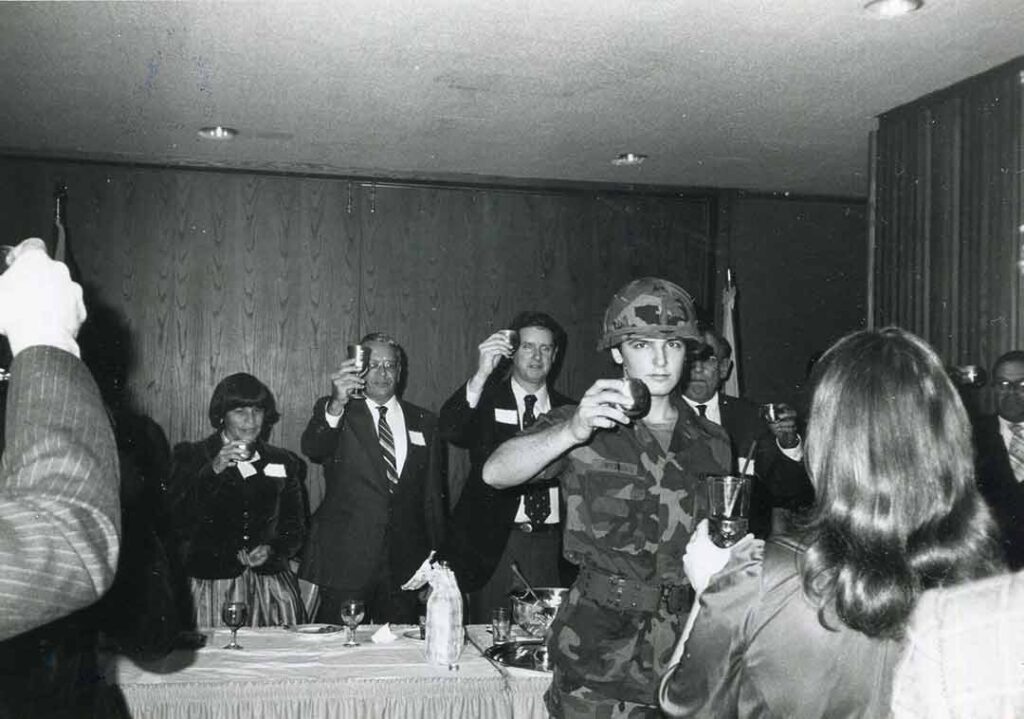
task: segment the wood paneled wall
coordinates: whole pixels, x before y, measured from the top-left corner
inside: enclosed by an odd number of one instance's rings
[[[328,391],[327,375],[343,357],[344,345],[371,330],[389,331],[405,346],[410,360],[407,399],[434,409],[473,371],[478,342],[524,307],[549,311],[567,328],[570,344],[558,386],[578,395],[597,377],[614,370],[595,350],[600,316],[613,290],[635,276],[653,274],[673,278],[706,302],[713,282],[712,198],[593,191],[526,190],[378,184],[337,179],[0,158],[0,210],[8,243],[29,235],[50,234],[54,185],[64,181],[69,191],[68,236],[84,282],[125,321],[134,360],[127,379],[139,409],[162,424],[171,442],[198,438],[211,431],[205,414],[214,385],[230,372],[247,371],[261,378],[275,392],[282,417],[271,441],[295,449],[314,399]]]
[[[926,337],[950,363],[979,363],[988,366],[1001,352],[1024,345],[1021,305],[1022,243],[1024,239],[1024,118],[1022,114],[1024,58],[1019,59],[883,115],[878,122],[875,163],[876,179],[873,269],[873,320],[876,325],[897,324]]]

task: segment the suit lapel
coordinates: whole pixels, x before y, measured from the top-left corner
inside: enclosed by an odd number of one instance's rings
[[[369,460],[369,464],[374,468],[376,483],[382,491],[387,492],[388,488],[387,469],[379,447],[379,441],[373,423],[373,416],[366,402],[357,400],[349,403],[350,412],[345,412],[349,417],[349,424],[357,438],[359,444],[365,451]]]

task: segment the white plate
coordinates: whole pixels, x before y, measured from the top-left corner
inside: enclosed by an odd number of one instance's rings
[[[298,633],[309,634],[329,634],[338,632],[342,630],[344,626],[331,624],[305,624],[291,627],[291,630]]]

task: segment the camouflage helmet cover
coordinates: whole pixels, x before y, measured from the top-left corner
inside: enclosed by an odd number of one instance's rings
[[[618,345],[627,339],[639,337],[679,338],[701,343],[702,339],[698,326],[693,299],[684,289],[667,280],[651,277],[645,277],[631,281],[615,293],[604,314],[602,337],[598,344],[598,350],[604,350]]]

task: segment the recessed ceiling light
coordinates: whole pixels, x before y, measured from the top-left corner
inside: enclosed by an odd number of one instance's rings
[[[198,132],[198,136],[203,139],[210,140],[230,140],[238,135],[238,131],[233,128],[222,126],[210,126],[201,128]]]
[[[882,18],[892,18],[908,14],[921,8],[924,4],[923,0],[872,0],[864,5],[864,9],[875,16]]]
[[[638,153],[628,152],[619,154],[611,163],[616,166],[639,166],[647,159],[647,155]]]

